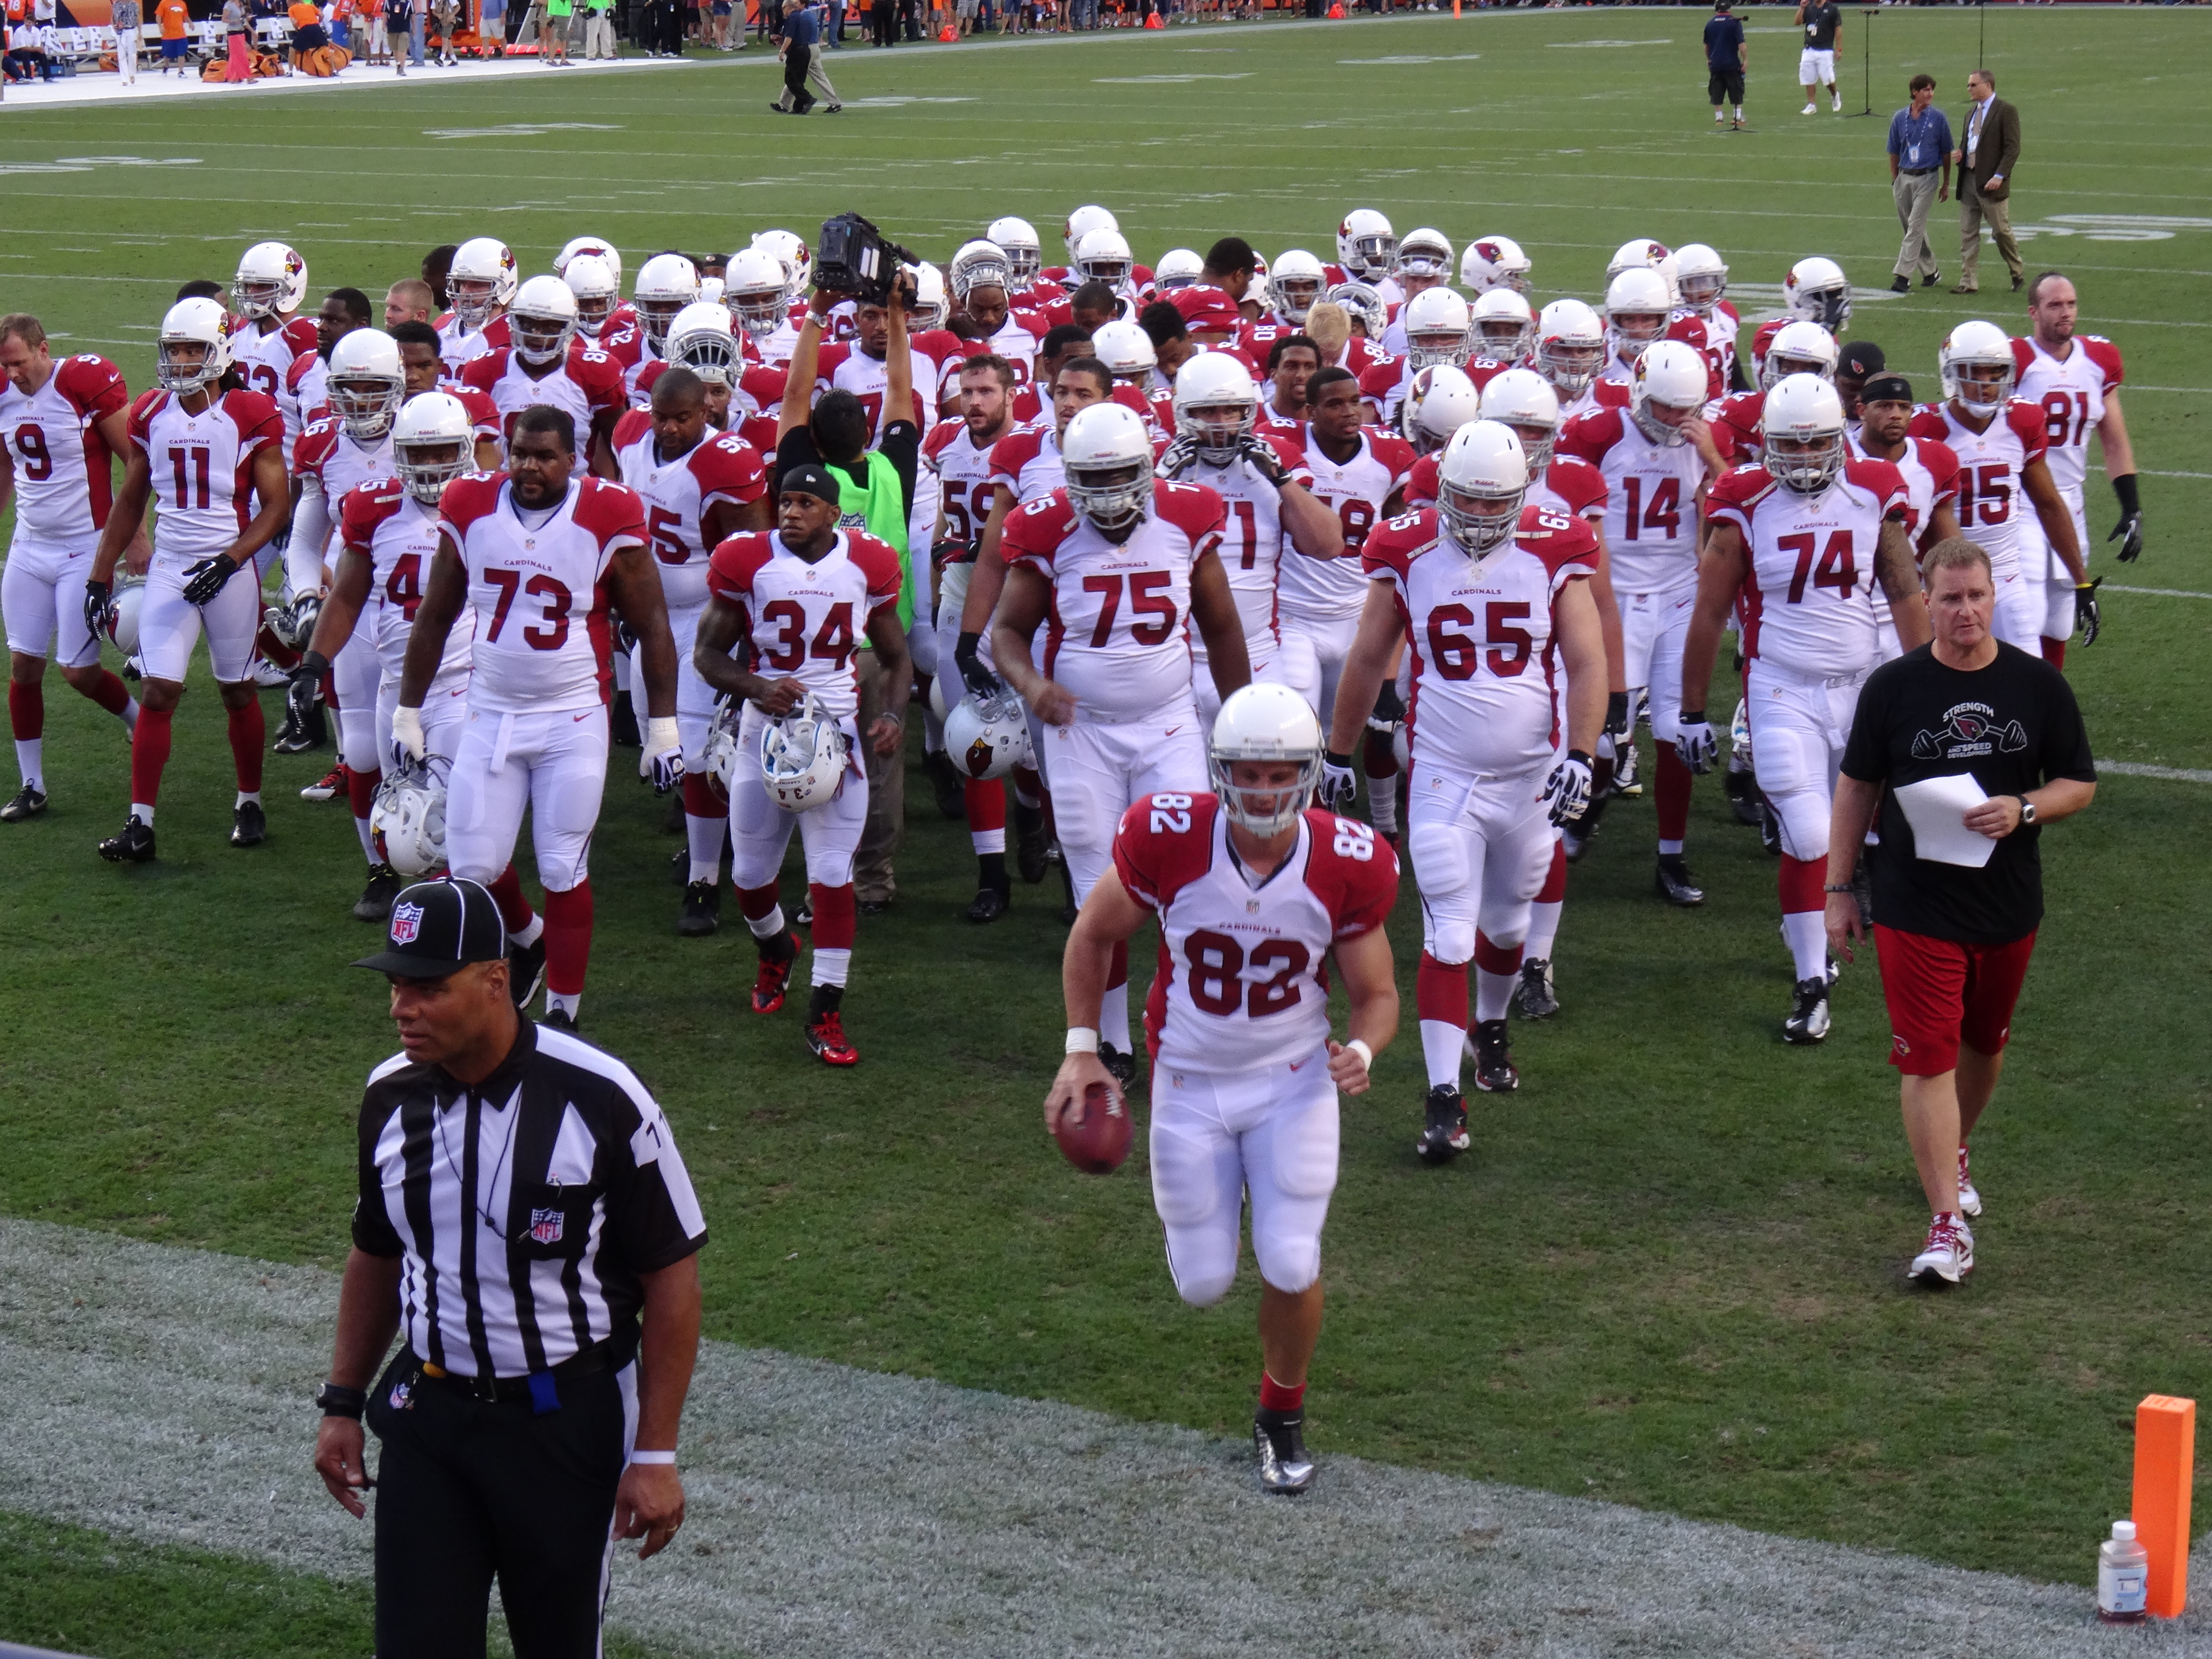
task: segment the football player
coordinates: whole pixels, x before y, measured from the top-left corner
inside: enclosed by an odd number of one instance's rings
[[[1525,296],[1531,291],[1530,276],[1533,263],[1517,242],[1501,235],[1479,237],[1468,245],[1462,258],[1460,277],[1461,286],[1477,297],[1503,286]]]
[[[593,477],[611,480],[617,471],[611,442],[616,423],[629,405],[622,368],[609,354],[575,341],[575,298],[561,278],[545,276],[531,278],[515,292],[509,311],[500,319],[510,332],[513,344],[495,346],[471,358],[459,374],[462,384],[489,397],[499,412],[509,442],[520,416],[534,406],[559,408],[586,441],[588,469]]]
[[[1762,428],[1761,415],[1766,390],[1790,374],[1809,374],[1833,382],[1840,364],[1840,349],[1833,336],[1815,322],[1798,321],[1786,324],[1771,336],[1759,360],[1759,388],[1733,392],[1723,400],[1712,421],[1723,451],[1735,464],[1748,464],[1758,459]]]
[[[666,338],[676,317],[687,307],[702,300],[702,283],[695,263],[684,255],[667,252],[647,259],[640,269],[634,284],[634,315],[627,323],[611,328],[598,340],[598,346],[620,367],[626,406],[646,407],[650,394],[641,388],[654,365],[665,360]]]
[[[231,362],[242,385],[276,401],[295,361],[317,350],[318,340],[315,321],[298,315],[307,289],[307,267],[301,254],[281,242],[263,242],[250,246],[241,257],[231,290],[234,334],[230,344]],[[290,445],[285,444],[285,459],[289,465]]]
[[[1861,390],[1861,421],[1849,441],[1851,454],[1861,459],[1885,461],[1896,467],[1905,482],[1917,558],[1938,543],[1961,536],[1955,512],[1959,489],[1959,462],[1948,446],[1930,438],[1910,436],[1910,425],[1915,413],[1910,383],[1905,376],[1883,373],[1869,378]],[[1878,586],[1874,595],[1882,661],[1903,654],[1885,594]]]
[[[1067,1049],[1045,1104],[1048,1131],[1107,1078],[1100,1024],[1114,961],[1150,917],[1159,923],[1163,963],[1146,1014],[1158,1056],[1148,1153],[1153,1192],[1177,1293],[1194,1307],[1217,1304],[1234,1285],[1245,1198],[1261,1282],[1259,1329],[1263,1363],[1253,1436],[1261,1490],[1292,1495],[1310,1486],[1316,1468],[1303,1440],[1303,1401],[1323,1313],[1319,1243],[1338,1169],[1339,1093],[1364,1094],[1375,1054],[1395,1033],[1399,1003],[1384,924],[1396,899],[1397,859],[1367,825],[1309,807],[1321,763],[1321,734],[1310,709],[1286,688],[1255,684],[1226,698],[1208,750],[1209,789],[1156,792],[1133,803],[1114,836],[1111,857],[1080,913],[1063,957]],[[1326,962],[1333,954],[1351,1006],[1345,1042],[1330,1037]]]
[[[867,416],[871,444],[880,441],[886,426],[903,418],[921,429],[933,423],[940,410],[939,390],[945,364],[965,352],[957,337],[939,329],[903,335],[908,360],[909,394],[902,406],[894,409],[889,398],[890,333],[887,307],[865,302],[854,307],[856,333],[851,342],[824,344],[818,353],[813,385],[816,397],[834,389],[848,391],[858,398]]]
[[[1382,358],[1361,375],[1362,392],[1379,424],[1397,426],[1400,407],[1413,378],[1425,368],[1442,364],[1463,369],[1479,392],[1482,382],[1504,365],[1475,362],[1470,307],[1464,298],[1448,288],[1428,289],[1408,303],[1401,317],[1407,343],[1404,356]]]
[[[1531,361],[1536,343],[1537,325],[1535,315],[1525,297],[1512,289],[1499,287],[1485,293],[1476,299],[1470,309],[1473,342],[1484,360],[1509,367],[1524,367]]]
[[[1109,867],[1115,829],[1126,808],[1156,792],[1197,793],[1206,786],[1206,752],[1194,699],[1192,625],[1204,646],[1212,688],[1223,700],[1250,680],[1243,623],[1218,553],[1227,514],[1220,496],[1206,486],[1155,478],[1152,440],[1135,413],[1103,403],[1077,413],[1061,439],[1065,483],[1010,515],[1005,527],[1005,586],[991,624],[997,668],[1041,723],[1059,837],[1079,905]],[[1101,1060],[1127,1087],[1136,1074],[1128,1028],[1127,944],[1115,948],[1100,1020]],[[1044,672],[1032,657],[1031,639],[1049,617]]]
[[[2041,409],[2045,418],[2046,465],[2073,521],[2078,548],[2089,548],[2084,494],[2087,435],[2098,435],[2106,473],[2119,504],[2121,520],[2106,541],[2121,543],[2115,556],[2131,563],[2142,552],[2142,516],[2135,460],[2118,396],[2125,369],[2117,347],[2103,337],[2077,333],[2078,297],[2074,284],[2062,274],[2046,271],[2029,286],[2030,337],[2013,339],[2017,396]],[[2063,668],[2067,641],[2075,628],[2071,573],[2055,557],[2046,570],[2046,611],[2040,642],[2045,659]]]
[[[1269,395],[1259,415],[1257,430],[1297,446],[1304,445],[1309,408],[1305,391],[1310,377],[1320,368],[1320,348],[1306,336],[1292,332],[1274,340],[1267,348],[1265,357]]]
[[[314,321],[316,348],[294,359],[275,398],[286,426],[285,453],[289,467],[295,463],[297,442],[307,424],[325,410],[327,364],[335,344],[350,332],[369,326],[372,313],[367,295],[356,288],[334,289],[324,300]]]
[[[0,512],[14,502],[15,522],[6,563],[0,569],[0,605],[10,653],[9,709],[21,787],[0,809],[0,822],[19,822],[44,812],[49,800],[43,769],[44,676],[50,646],[66,684],[123,720],[127,733],[138,718],[138,706],[120,678],[103,666],[80,596],[112,504],[112,457],[128,453],[129,399],[125,380],[112,363],[93,353],[52,361],[45,330],[34,316],[13,313],[0,319]],[[129,563],[142,569],[148,550],[142,531],[128,543]]]
[[[1032,311],[1016,312],[1012,301],[1013,283],[1007,255],[994,243],[979,240],[964,244],[956,253],[951,265],[951,285],[954,299],[970,327],[969,351],[992,354],[1008,365],[1019,384],[1030,379],[1046,328],[1039,314]],[[964,369],[953,369],[956,383]]]
[[[1728,265],[1710,246],[1694,242],[1674,252],[1674,278],[1680,300],[1675,319],[1693,318],[1704,325],[1725,386],[1741,391],[1747,384],[1735,349],[1741,320],[1736,307],[1726,299]]]
[[[1852,311],[1852,291],[1847,277],[1837,262],[1822,256],[1809,256],[1796,262],[1785,274],[1784,284],[1784,308],[1780,315],[1761,324],[1753,337],[1751,374],[1754,384],[1770,384],[1764,374],[1763,363],[1771,342],[1780,330],[1792,321],[1816,322],[1840,343],[1846,331]]]
[[[445,284],[452,311],[437,323],[442,356],[449,373],[457,374],[474,357],[509,343],[508,326],[503,316],[520,283],[515,257],[507,245],[493,238],[479,237],[463,242],[454,252]]]
[[[1420,888],[1425,934],[1416,991],[1429,1088],[1417,1151],[1425,1163],[1445,1164],[1470,1145],[1460,1073],[1468,1039],[1468,962],[1475,966],[1475,1085],[1492,1092],[1517,1088],[1506,1024],[1534,901],[1550,866],[1555,826],[1578,817],[1589,801],[1592,757],[1605,717],[1606,662],[1589,576],[1595,574],[1595,537],[1583,520],[1527,504],[1528,466],[1519,439],[1500,422],[1476,420],[1455,433],[1440,466],[1437,504],[1385,522],[1370,533],[1362,556],[1370,584],[1357,638],[1341,678],[1324,770],[1324,798],[1340,807],[1352,794],[1351,751],[1393,653],[1405,641],[1419,720],[1407,727],[1413,783],[1408,796],[1407,844]],[[1555,762],[1552,669],[1563,661],[1570,678],[1567,754]]]
[[[785,267],[769,250],[755,246],[732,253],[726,262],[723,301],[740,333],[747,359],[775,367],[787,366],[796,346],[798,326],[793,317]]]
[[[604,340],[610,333],[635,323],[635,310],[622,304],[618,270],[598,255],[580,254],[564,261],[556,258],[554,273],[562,277],[577,300],[579,334],[596,343]]]
[[[1683,657],[1676,746],[1683,764],[1700,774],[1715,763],[1718,745],[1704,711],[1721,635],[1741,601],[1747,710],[1759,786],[1779,821],[1781,917],[1796,979],[1783,1036],[1791,1043],[1819,1043],[1830,1030],[1824,889],[1833,785],[1862,684],[1878,660],[1879,645],[1870,590],[1877,581],[1888,597],[1900,645],[1910,652],[1931,636],[1908,532],[1909,498],[1904,478],[1889,463],[1848,457],[1842,403],[1831,383],[1808,374],[1778,381],[1764,402],[1762,462],[1729,471],[1710,492],[1708,538]]]
[[[1337,265],[1327,271],[1332,285],[1353,281],[1377,287],[1389,277],[1395,263],[1397,240],[1388,218],[1376,210],[1354,208],[1340,223],[1336,233]],[[1379,339],[1379,328],[1370,335]]]
[[[1094,356],[1094,340],[1091,331],[1072,324],[1060,324],[1050,328],[1041,340],[1033,371],[1026,382],[1018,384],[1011,407],[1011,424],[1018,428],[1046,417],[1051,412],[1053,392],[1060,368],[1076,358]]]
[[[1110,399],[1136,412],[1158,440],[1173,428],[1172,394],[1155,395],[1152,389],[1156,378],[1158,355],[1145,329],[1132,321],[1118,320],[1102,325],[1091,337],[1087,355],[1105,364],[1114,377]]]
[[[1610,279],[1605,300],[1605,341],[1607,356],[1598,381],[1626,388],[1631,380],[1637,360],[1649,346],[1666,337],[1671,325],[1673,301],[1667,280],[1659,271],[1644,266],[1631,266]]]
[[[282,418],[270,396],[242,386],[232,369],[224,308],[212,299],[178,302],[165,316],[157,341],[156,388],[141,396],[131,409],[125,479],[92,559],[85,586],[84,617],[89,634],[106,631],[114,568],[159,486],[161,507],[139,622],[143,706],[132,729],[131,806],[125,828],[98,848],[109,861],[147,862],[155,856],[154,811],[172,739],[172,721],[194,644],[204,630],[220,698],[226,710],[237,787],[230,844],[252,848],[265,839],[266,823],[259,793],[265,726],[252,676],[253,647],[263,610],[257,580],[240,575],[283,526],[289,503],[282,453]]]
[[[465,724],[452,769],[447,845],[453,874],[491,884],[509,865],[526,808],[531,811],[536,866],[544,890],[545,1024],[573,1030],[586,975],[593,922],[587,851],[605,788],[609,739],[610,610],[618,611],[642,647],[649,718],[639,769],[662,794],[679,784],[684,769],[677,718],[675,656],[641,501],[624,486],[579,472],[575,423],[567,410],[548,404],[526,410],[513,422],[506,471],[456,479],[441,495],[439,539],[416,609],[392,721],[393,761],[422,763],[427,751],[422,708],[444,660],[448,636],[465,608],[474,612],[472,668]],[[509,936],[524,935],[536,917],[513,886],[501,904]]]
[[[1605,364],[1607,349],[1603,323],[1595,310],[1578,300],[1560,299],[1547,304],[1539,315],[1534,367],[1553,387],[1559,399],[1562,419],[1570,419],[1601,405],[1595,388]]]
[[[902,573],[898,551],[863,531],[840,527],[842,487],[825,465],[787,466],[780,480],[775,530],[738,535],[715,548],[707,574],[710,597],[697,629],[693,662],[709,688],[744,708],[725,784],[730,794],[734,885],[760,958],[750,1006],[763,1015],[780,1010],[800,944],[781,908],[777,877],[795,823],[804,842],[812,927],[811,995],[804,1036],[811,1052],[830,1066],[853,1066],[860,1058],[842,1028],[842,1006],[857,927],[854,864],[868,811],[869,778],[858,756],[862,735],[878,756],[894,756],[902,745],[912,672],[897,607]],[[771,794],[762,758],[769,726],[811,711],[817,716],[811,730],[820,799],[797,811]],[[876,651],[885,690],[882,707],[866,709],[855,659],[864,641]]]
[[[1378,295],[1398,319],[1386,326],[1381,343],[1386,350],[1401,354],[1407,349],[1401,326],[1404,307],[1416,295],[1448,284],[1452,269],[1452,250],[1449,240],[1433,228],[1421,228],[1410,232],[1401,240],[1390,276],[1376,284]]]

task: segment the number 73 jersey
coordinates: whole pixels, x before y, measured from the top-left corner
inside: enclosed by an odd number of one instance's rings
[[[1116,874],[1126,891],[1159,917],[1159,967],[1146,1003],[1146,1024],[1160,1066],[1207,1073],[1245,1073],[1316,1057],[1328,1034],[1327,953],[1338,940],[1359,936],[1383,925],[1395,902],[1399,867],[1395,854],[1368,825],[1316,810],[1303,813],[1293,851],[1269,877],[1255,884],[1229,844],[1227,816],[1212,793],[1159,793],[1139,799],[1125,813],[1113,842]]]

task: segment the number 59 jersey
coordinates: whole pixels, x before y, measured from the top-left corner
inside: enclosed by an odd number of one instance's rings
[[[1425,508],[1377,526],[1362,553],[1370,579],[1390,580],[1410,643],[1412,680],[1407,724],[1413,761],[1456,773],[1513,776],[1547,763],[1553,753],[1555,605],[1569,582],[1595,575],[1599,546],[1591,526],[1579,518],[1532,506],[1524,507],[1516,535],[1478,562],[1442,532],[1437,509]]]
[[[1304,812],[1291,854],[1268,878],[1255,885],[1228,843],[1228,817],[1212,793],[1160,793],[1138,799],[1124,815],[1114,841],[1115,869],[1125,891],[1158,916],[1161,939],[1158,972],[1147,1000],[1145,1024],[1158,1066],[1206,1073],[1250,1073],[1314,1056],[1328,1034],[1327,953],[1337,940],[1359,936],[1383,925],[1396,901],[1398,868],[1395,853],[1368,825],[1314,809]]]
[[[441,501],[441,537],[453,547],[465,568],[475,622],[470,705],[472,713],[539,713],[596,708],[609,699],[611,685],[611,629],[603,578],[618,551],[647,541],[642,504],[634,491],[595,477],[572,478],[564,498],[549,511],[524,513],[514,501],[507,474],[469,474],[446,485]]]
[[[707,575],[709,591],[743,611],[750,645],[750,670],[765,678],[794,678],[813,693],[830,715],[843,722],[858,715],[859,698],[855,655],[864,642],[867,623],[878,611],[897,605],[902,580],[899,555],[887,544],[863,532],[841,531],[821,558],[811,562],[787,549],[780,532],[750,532],[726,538],[713,552]]]

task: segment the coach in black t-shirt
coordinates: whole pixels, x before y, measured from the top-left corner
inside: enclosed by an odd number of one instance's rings
[[[1966,1140],[1992,1095],[2042,913],[2039,827],[2084,809],[2094,795],[2094,766],[2076,702],[2062,673],[2039,658],[1996,641],[1989,630],[1995,591],[1986,554],[1956,538],[1930,549],[1923,563],[1932,642],[1875,670],[1862,689],[1834,798],[1826,889],[1828,938],[1847,960],[1862,927],[1850,884],[1855,856],[1880,805],[1880,840],[1870,854],[1875,937],[1893,1036],[1891,1062],[1902,1074],[1903,1121],[1934,1218],[1911,1276],[1955,1283],[1973,1267],[1972,1238],[1965,1220],[1982,1209],[1969,1175]],[[1896,789],[1926,779],[1970,774],[1988,798],[1962,814],[1963,825],[1996,843],[1981,868],[1922,858]]]

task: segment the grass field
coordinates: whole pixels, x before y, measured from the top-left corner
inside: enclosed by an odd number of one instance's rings
[[[1559,954],[1563,1018],[1516,1032],[1523,1091],[1475,1109],[1476,1154],[1441,1175],[1415,1166],[1419,1045],[1385,1056],[1376,1093],[1348,1107],[1312,1413],[1316,1448],[2057,1580],[2084,1580],[2097,1537],[2128,1505],[2129,1413],[2143,1393],[2207,1394],[2212,1315],[2194,1223],[2207,1204],[2206,950],[2212,849],[2202,783],[2121,775],[2045,844],[2051,908],[2002,1095],[1975,1146],[1989,1210],[1972,1287],[1932,1298],[1899,1286],[1923,1213],[1897,1118],[1878,986],[1869,966],[1845,973],[1827,1046],[1784,1052],[1777,1033],[1788,989],[1770,862],[1703,787],[1689,850],[1710,902],[1684,915],[1649,896],[1649,807],[1621,802],[1575,880]],[[773,70],[755,60],[566,80],[242,98],[6,116],[0,299],[147,382],[153,326],[179,280],[226,276],[245,242],[283,235],[307,254],[314,285],[382,289],[434,243],[494,230],[533,269],[586,231],[626,250],[739,246],[751,230],[856,208],[934,258],[1003,211],[1051,228],[1079,201],[1111,205],[1143,258],[1228,231],[1321,252],[1346,207],[1523,242],[1542,294],[1594,295],[1610,251],[1633,235],[1713,242],[1754,289],[1808,252],[1841,258],[1863,295],[1884,288],[1896,240],[1876,121],[1797,118],[1785,13],[1753,11],[1753,134],[1711,133],[1692,10],[1604,11],[1200,31],[836,59],[849,113],[800,128],[765,112]],[[1042,1143],[1035,1109],[1058,1049],[1057,896],[1024,889],[1012,919],[981,933],[955,919],[970,889],[966,837],[913,788],[898,909],[863,932],[847,1015],[866,1063],[835,1077],[805,1058],[794,1021],[739,1012],[752,955],[743,936],[678,943],[659,803],[617,770],[595,850],[599,925],[585,1029],[636,1066],[668,1104],[717,1236],[706,1257],[709,1334],[737,1342],[1230,1431],[1251,1409],[1253,1287],[1204,1315],[1177,1307],[1140,1173],[1080,1181]],[[293,797],[326,760],[271,761],[268,847],[228,849],[228,755],[205,682],[185,702],[153,867],[111,869],[91,851],[124,811],[126,757],[112,724],[49,681],[50,814],[0,836],[0,902],[13,945],[0,998],[0,1212],[289,1261],[334,1262],[343,1251],[357,1079],[390,1046],[375,984],[343,966],[373,936],[345,916],[360,875],[346,815]],[[2107,638],[2069,665],[2100,757],[2159,769],[2212,769],[2212,702],[2204,664],[2205,579],[2212,336],[2195,301],[2212,268],[2207,23],[2191,10],[1990,9],[1986,58],[2028,123],[2014,216],[2126,355],[2150,549],[2106,599]],[[218,1608],[228,1653],[343,1648],[358,1604],[293,1579],[76,1538],[29,1517],[0,1526],[0,1635],[52,1639],[24,1610],[81,1604],[105,1654],[207,1651],[167,1608]],[[1877,111],[1923,65],[1955,113],[1982,18],[1953,9],[1883,12],[1875,26]],[[2018,325],[2013,296],[1985,291],[1978,312],[1942,293],[1863,302],[1852,325],[1932,392],[1936,342],[1967,314]],[[1409,980],[1419,929],[1410,884],[1392,933]],[[2112,499],[2092,474],[2092,531],[2109,528]]]

